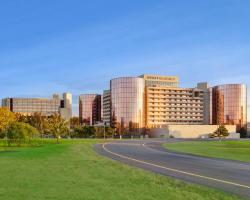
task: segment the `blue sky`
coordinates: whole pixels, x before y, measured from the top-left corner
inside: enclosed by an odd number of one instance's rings
[[[67,91],[74,93],[74,109],[77,110],[77,95],[84,93],[98,93],[107,88],[111,78],[119,76],[135,76],[146,73],[180,76],[181,86],[186,87],[194,87],[198,81],[207,81],[212,85],[227,83],[245,83],[250,85],[250,0],[211,0],[207,1],[193,0],[177,0],[173,1],[161,0],[105,0],[24,0],[0,1],[0,98],[18,96],[48,97],[55,93],[60,93]]]

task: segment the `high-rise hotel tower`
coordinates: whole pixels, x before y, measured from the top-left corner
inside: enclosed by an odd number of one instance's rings
[[[246,121],[247,105],[246,107],[247,94],[246,85],[242,84],[230,84],[222,86],[209,87],[206,82],[198,83],[196,87],[192,88],[179,88],[179,78],[176,76],[166,76],[146,74],[137,77],[123,77],[110,80],[110,90],[106,95],[104,104],[106,108],[103,114],[105,119],[120,133],[141,134],[145,129],[160,128],[164,128],[170,125],[207,125],[214,124],[237,125],[237,131],[246,127]]]
[[[209,108],[210,101],[208,90],[208,85],[204,83],[200,83],[196,88],[179,88],[179,78],[175,76],[170,76],[150,75],[146,74],[138,77],[124,77],[112,79],[110,82],[110,109],[111,115],[110,122],[111,126],[115,127],[119,133],[140,133],[149,128],[163,128],[169,124],[204,124],[209,123],[209,117],[204,113],[209,113]]]

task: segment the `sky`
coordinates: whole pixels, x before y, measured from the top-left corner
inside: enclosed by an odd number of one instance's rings
[[[145,73],[167,75],[179,75],[181,87],[195,87],[197,82],[206,81],[212,86],[227,83],[245,83],[250,85],[250,0],[210,0],[206,1],[194,0],[109,0],[22,0],[12,0],[10,1],[0,1],[0,98],[11,97],[50,97],[54,93],[72,92],[74,97],[74,113],[77,114],[78,95],[86,93],[99,93],[108,88],[110,78],[122,76],[137,76]],[[250,99],[248,99],[248,107],[250,111]],[[247,117],[250,119],[250,112]]]

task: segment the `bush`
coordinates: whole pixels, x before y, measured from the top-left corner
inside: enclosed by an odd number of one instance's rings
[[[224,125],[220,125],[217,130],[213,133],[212,133],[208,136],[211,138],[216,138],[217,137],[221,139],[221,138],[228,137],[229,136],[229,132],[228,131]]]
[[[95,136],[95,128],[92,126],[85,126],[81,127],[78,127],[74,129],[74,132],[72,136],[75,138],[94,138]]]
[[[240,134],[240,138],[246,138],[247,136],[247,132],[246,128],[240,128],[239,132]]]
[[[39,133],[36,128],[33,127],[26,123],[18,122],[13,122],[6,131],[6,134],[8,141],[9,144],[13,142],[16,143],[20,144],[19,145],[23,142],[30,141],[33,139],[38,137],[39,135]]]
[[[95,127],[95,137],[98,138],[104,138],[104,127],[100,126],[102,127]],[[115,130],[113,128],[106,126],[105,129],[105,136],[106,138],[110,138],[113,137],[114,133],[115,135]]]

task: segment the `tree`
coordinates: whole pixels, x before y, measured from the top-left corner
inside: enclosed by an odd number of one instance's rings
[[[98,138],[103,138],[104,136],[104,128],[100,126],[96,127],[95,128],[95,137]]]
[[[28,123],[29,121],[29,116],[24,115],[20,113],[15,113],[17,123],[18,122]]]
[[[106,135],[108,137],[113,137],[115,133],[115,129],[111,127],[105,127]]]
[[[16,142],[15,141],[20,145],[22,141],[29,140],[30,143],[31,139],[36,138],[39,134],[37,130],[37,129],[26,123],[19,122],[15,122],[11,124],[6,131],[7,139],[8,139],[8,143],[9,145],[12,141]]]
[[[85,131],[86,138],[94,138],[95,136],[96,130],[95,132],[95,127],[91,126],[85,126],[83,127],[84,129],[84,133]]]
[[[209,138],[214,138],[218,137],[219,139],[229,136],[229,132],[228,131],[224,125],[220,125],[217,130],[209,135],[211,137]]]
[[[247,136],[247,129],[243,127],[242,128],[241,127],[239,131],[240,135],[240,138],[246,138]]]
[[[64,136],[68,134],[69,132],[69,122],[62,118],[59,114],[56,113],[54,114],[48,118],[48,131],[52,134],[53,134],[56,139],[57,137],[57,143],[59,143],[59,140],[61,136]]]
[[[95,127],[95,137],[98,138],[104,138],[104,127],[102,126],[98,127]],[[115,130],[113,128],[109,127],[106,126],[105,129],[105,137],[110,138],[111,136],[112,138],[115,133]]]
[[[10,125],[16,121],[16,117],[14,113],[12,112],[7,108],[3,107],[4,108],[0,108],[0,138],[3,138],[5,136],[4,131],[6,131]]]
[[[48,127],[48,121],[46,116],[44,116],[40,113],[36,113],[38,112],[35,113],[31,116],[29,117],[28,122],[30,125],[36,128],[37,128],[37,129],[40,133],[41,134],[45,134]]]
[[[82,127],[78,127],[74,128],[74,130],[71,136],[74,138],[84,138],[83,129]]]
[[[72,129],[76,129],[74,128],[80,127],[80,121],[79,117],[72,117],[70,120],[70,128]]]
[[[84,126],[82,127],[78,127],[74,129],[74,132],[73,137],[78,138],[90,138],[94,137],[96,132],[94,127],[92,126]]]
[[[27,123],[36,128],[39,132],[42,135],[47,133],[48,123],[47,117],[38,112],[33,113],[35,114],[29,116],[20,114],[19,113],[15,113],[17,121],[20,122]]]

